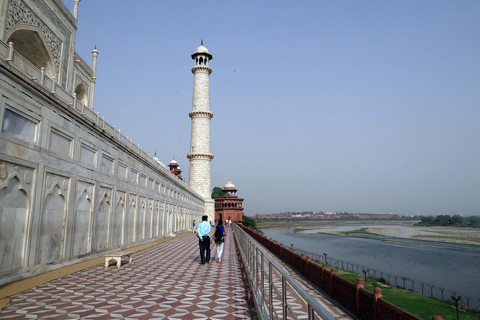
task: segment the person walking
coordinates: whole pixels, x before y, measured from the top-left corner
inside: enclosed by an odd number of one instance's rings
[[[198,225],[197,230],[197,234],[199,238],[199,248],[200,252],[201,264],[205,264],[205,262],[209,263],[210,259],[211,250],[210,249],[210,235],[211,227],[209,223],[207,221],[209,216],[205,215],[203,216],[202,217],[202,222]]]
[[[193,224],[192,233],[195,233],[196,231],[195,227],[196,225],[195,220],[193,220]]]
[[[216,245],[216,249],[217,253],[216,258],[217,256],[217,262],[221,262],[221,257],[223,252],[224,246],[225,238],[227,234],[222,220],[219,220],[215,230],[214,237],[214,241]]]

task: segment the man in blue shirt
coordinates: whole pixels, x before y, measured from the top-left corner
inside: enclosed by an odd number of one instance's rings
[[[199,246],[200,252],[201,264],[205,264],[205,262],[209,263],[210,259],[210,235],[211,227],[209,223],[207,221],[209,216],[205,215],[203,216],[202,217],[202,222],[198,225],[197,229],[197,233],[199,238]],[[206,252],[206,257],[205,254],[205,250]]]

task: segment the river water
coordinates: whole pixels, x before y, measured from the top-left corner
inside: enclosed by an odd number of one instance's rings
[[[288,247],[292,244],[298,249],[318,254],[323,257],[323,253],[327,253],[329,259],[333,259],[360,265],[377,271],[377,278],[380,278],[380,272],[383,272],[383,277],[387,279],[386,274],[391,274],[390,283],[395,284],[394,274],[397,278],[397,284],[403,287],[402,276],[416,281],[413,283],[415,291],[422,293],[421,283],[424,283],[424,296],[430,296],[432,284],[433,296],[441,298],[441,288],[444,288],[444,299],[450,299],[453,291],[462,297],[462,301],[466,304],[466,298],[470,297],[469,304],[470,308],[480,309],[480,247],[474,246],[435,242],[420,241],[396,238],[369,239],[320,234],[294,234],[294,227],[283,227],[281,228],[271,228],[262,230],[266,236],[276,240]],[[408,289],[412,289],[412,282],[408,279],[405,284]],[[362,267],[358,267],[362,275]],[[369,276],[373,276],[373,272],[371,271]]]

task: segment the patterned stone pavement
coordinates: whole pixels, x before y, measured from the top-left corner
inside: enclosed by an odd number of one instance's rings
[[[11,297],[11,302],[0,312],[0,319],[183,319],[257,319],[255,308],[247,302],[246,289],[235,250],[233,235],[229,232],[226,240],[224,253],[221,262],[217,264],[215,245],[212,243],[212,259],[209,264],[201,265],[200,261],[197,237],[193,234],[164,242],[134,254],[132,263],[117,268],[113,265],[105,269],[103,264],[83,270],[25,291]]]

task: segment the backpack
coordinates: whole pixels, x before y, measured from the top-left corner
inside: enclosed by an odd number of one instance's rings
[[[214,239],[215,243],[222,243],[224,239],[223,227],[221,226],[217,226],[216,229],[214,236]]]

